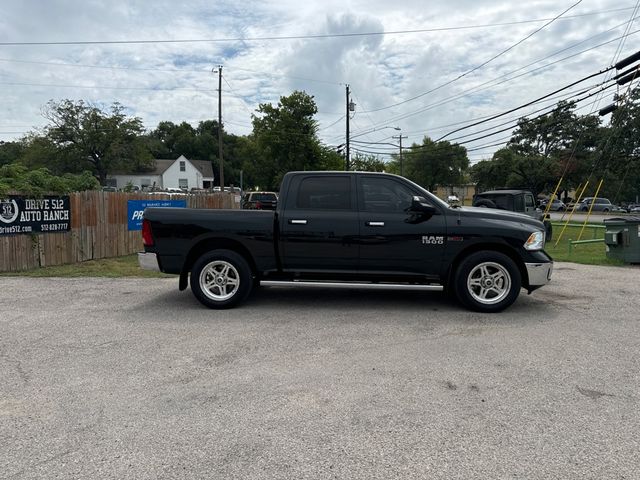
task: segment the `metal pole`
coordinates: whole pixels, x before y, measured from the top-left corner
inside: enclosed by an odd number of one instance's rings
[[[350,127],[349,123],[350,119],[350,107],[349,90],[349,86],[347,83],[346,88],[346,141],[345,146],[346,144],[345,157],[345,171],[349,171],[350,167],[350,142],[349,138],[350,132]]]
[[[403,175],[403,161],[402,142],[402,135],[399,135],[399,146],[400,166],[400,173],[402,177]]]
[[[405,138],[409,138],[406,136],[404,136],[401,134],[397,136],[392,136],[392,138],[396,138],[399,139],[399,150],[400,170],[400,175],[403,176],[403,160],[402,139]]]
[[[222,127],[223,129],[222,120],[222,97],[221,93],[222,83],[222,67],[220,64],[218,71],[219,75],[218,102],[218,108],[219,112],[218,119],[218,134],[219,150],[220,172],[220,191],[224,193],[224,172],[223,149],[223,134]]]

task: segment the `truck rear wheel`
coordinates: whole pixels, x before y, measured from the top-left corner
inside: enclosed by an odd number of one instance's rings
[[[462,261],[456,271],[454,279],[454,290],[458,299],[463,305],[472,310],[488,313],[498,312],[503,310],[515,302],[521,289],[521,276],[518,267],[511,258],[499,252],[487,251],[482,251],[471,254]]]
[[[211,251],[204,254],[196,260],[191,271],[191,286],[193,294],[201,303],[210,308],[220,309],[233,307],[246,299],[253,287],[253,281],[250,267],[245,259],[235,251],[219,249]]]

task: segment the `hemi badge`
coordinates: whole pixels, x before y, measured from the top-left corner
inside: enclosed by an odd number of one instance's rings
[[[464,240],[464,237],[460,236],[449,236],[451,237],[447,237],[447,241],[458,242],[460,242]]]

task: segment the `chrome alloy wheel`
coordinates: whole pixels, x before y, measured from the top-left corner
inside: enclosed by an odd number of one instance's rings
[[[484,262],[474,267],[469,274],[467,280],[467,287],[470,295],[478,302],[487,305],[495,304],[500,302],[508,295],[511,288],[511,277],[509,273],[501,264],[493,262]]]
[[[240,276],[236,268],[231,263],[221,260],[217,260],[206,265],[202,270],[199,277],[199,281],[202,291],[206,296],[215,301],[223,301],[228,299],[235,295],[240,285]]]

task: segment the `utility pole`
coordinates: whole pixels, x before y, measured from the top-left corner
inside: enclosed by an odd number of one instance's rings
[[[219,78],[218,93],[218,136],[219,150],[220,172],[220,190],[222,194],[224,191],[224,172],[223,149],[223,143],[222,136],[223,138],[222,111],[222,68],[223,68],[220,64],[218,67]]]
[[[356,104],[350,100],[350,91],[348,83],[346,86],[346,124],[345,161],[345,170],[348,171],[350,170],[350,128],[349,124],[350,120],[350,112],[354,112]]]
[[[402,140],[403,138],[407,138],[409,137],[401,135],[391,137],[395,139],[399,139],[399,149],[400,169],[400,175],[403,176],[403,159]]]
[[[349,171],[350,167],[349,162],[350,164],[350,142],[349,138],[350,132],[350,127],[349,123],[350,119],[350,111],[349,109],[350,105],[349,90],[349,86],[347,83],[346,88],[346,140],[345,147],[346,145],[345,156],[345,171]]]

